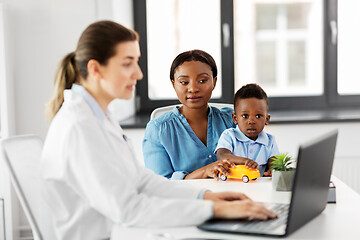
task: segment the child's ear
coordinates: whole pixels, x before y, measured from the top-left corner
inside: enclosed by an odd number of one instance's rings
[[[174,88],[174,80],[171,80],[172,85]]]
[[[268,125],[270,120],[270,114],[267,114],[266,119],[265,125]]]
[[[234,113],[232,113],[233,122],[236,124],[238,124],[236,114]]]

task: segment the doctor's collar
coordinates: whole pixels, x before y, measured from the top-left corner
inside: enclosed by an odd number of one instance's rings
[[[100,106],[92,95],[82,86],[78,84],[73,84],[71,90],[71,92],[73,92],[80,95],[85,101],[89,106],[95,116],[99,119],[103,121],[104,120],[107,118],[106,114],[105,114]]]

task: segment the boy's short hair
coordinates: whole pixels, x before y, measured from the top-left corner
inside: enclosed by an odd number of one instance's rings
[[[234,110],[236,109],[238,100],[240,99],[255,98],[259,99],[263,99],[266,101],[267,107],[268,105],[268,98],[266,93],[259,85],[254,83],[250,83],[243,86],[237,91],[234,97]]]

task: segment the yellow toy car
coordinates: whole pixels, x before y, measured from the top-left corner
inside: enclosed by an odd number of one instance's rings
[[[244,166],[246,165],[237,165],[233,168],[230,168],[232,174],[228,176],[226,176],[222,174],[221,173],[219,177],[222,181],[226,181],[228,179],[226,178],[235,179],[243,179],[241,180],[245,183],[249,182],[250,179],[254,180],[261,176],[259,170],[255,169],[250,169],[246,167]]]

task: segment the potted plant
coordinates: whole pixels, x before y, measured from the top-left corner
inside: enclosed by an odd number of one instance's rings
[[[270,169],[272,169],[272,182],[273,188],[277,191],[291,191],[292,187],[295,170],[293,166],[294,161],[292,157],[287,153],[281,153],[280,155],[276,155],[273,159],[273,160],[270,164]]]

